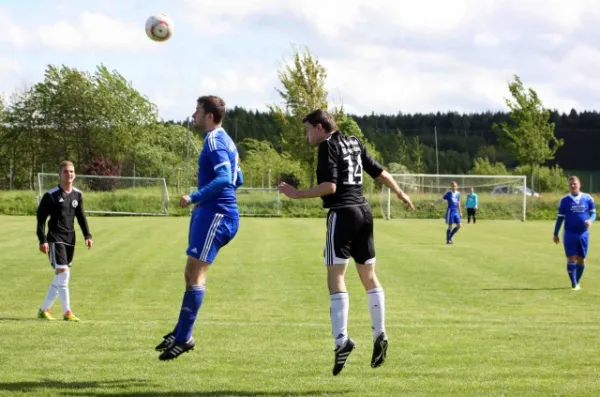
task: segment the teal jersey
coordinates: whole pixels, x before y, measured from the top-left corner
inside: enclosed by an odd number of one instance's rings
[[[466,208],[468,208],[470,209],[478,207],[478,197],[476,193],[470,193],[467,195],[466,202]]]

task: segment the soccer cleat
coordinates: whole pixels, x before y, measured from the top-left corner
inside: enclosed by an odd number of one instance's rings
[[[180,343],[174,342],[163,352],[159,356],[159,360],[163,361],[177,358],[180,355],[188,351],[193,350],[195,346],[195,342],[192,337],[188,342],[184,343]]]
[[[376,368],[382,365],[386,358],[388,345],[388,341],[385,332],[382,332],[377,338],[374,343],[373,352],[371,362],[371,367]]]
[[[49,320],[55,320],[55,318],[51,316],[50,310],[43,311],[42,309],[39,309],[37,317],[40,319]]]
[[[453,242],[452,240],[448,240],[447,243],[448,244],[450,245],[454,243]]]
[[[580,290],[580,285],[578,284],[574,287],[572,287],[572,289],[573,291]]]
[[[166,335],[163,336],[163,341],[155,347],[155,350],[159,351],[163,351],[170,347],[173,344],[175,340],[175,336],[173,332],[171,332]]]
[[[79,322],[80,320],[79,318],[74,315],[71,311],[69,311],[64,314],[63,319],[64,321]]]
[[[347,360],[350,354],[355,347],[355,343],[352,339],[348,338],[345,344],[341,346],[334,350],[334,354],[335,354],[333,370],[332,372],[334,376],[338,375],[344,367]]]

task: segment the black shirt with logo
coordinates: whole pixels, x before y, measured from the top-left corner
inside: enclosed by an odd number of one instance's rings
[[[86,240],[92,238],[84,211],[83,206],[83,195],[81,191],[73,187],[70,193],[65,192],[60,186],[56,186],[44,194],[37,210],[37,236],[40,244],[51,242],[57,242],[71,245],[75,245],[76,240],[75,236],[74,219],[76,218]],[[48,232],[45,236],[45,228],[48,217],[50,217],[48,224]]]

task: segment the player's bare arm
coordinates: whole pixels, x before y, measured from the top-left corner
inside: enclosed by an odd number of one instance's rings
[[[389,188],[394,191],[397,197],[405,203],[406,203],[410,210],[416,210],[409,196],[405,193],[401,189],[393,178],[388,172],[384,170],[376,179],[384,184]]]
[[[299,190],[292,186],[284,182],[283,182],[278,185],[278,190],[282,193],[288,197],[292,199],[299,199],[314,198],[321,197],[333,194],[336,192],[336,184],[329,182],[324,182],[312,188],[303,190]]]

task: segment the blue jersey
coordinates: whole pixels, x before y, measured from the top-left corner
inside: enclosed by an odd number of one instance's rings
[[[447,201],[448,205],[447,212],[459,212],[460,200],[460,192],[456,191],[457,192],[453,192],[450,190],[446,192],[442,198]]]
[[[577,196],[571,194],[567,195],[560,200],[558,212],[558,217],[564,217],[564,232],[570,234],[582,234],[588,231],[588,229],[585,224],[585,221],[592,219],[593,214],[595,219],[595,207],[593,198],[589,194],[581,193]]]
[[[205,210],[226,216],[235,218],[239,217],[236,195],[236,189],[241,184],[242,178],[238,151],[236,145],[223,128],[217,128],[206,133],[203,147],[198,160],[198,189],[199,191],[213,181],[217,176],[217,169],[225,165],[229,165],[231,172],[231,179],[220,192],[204,197],[195,204]]]

